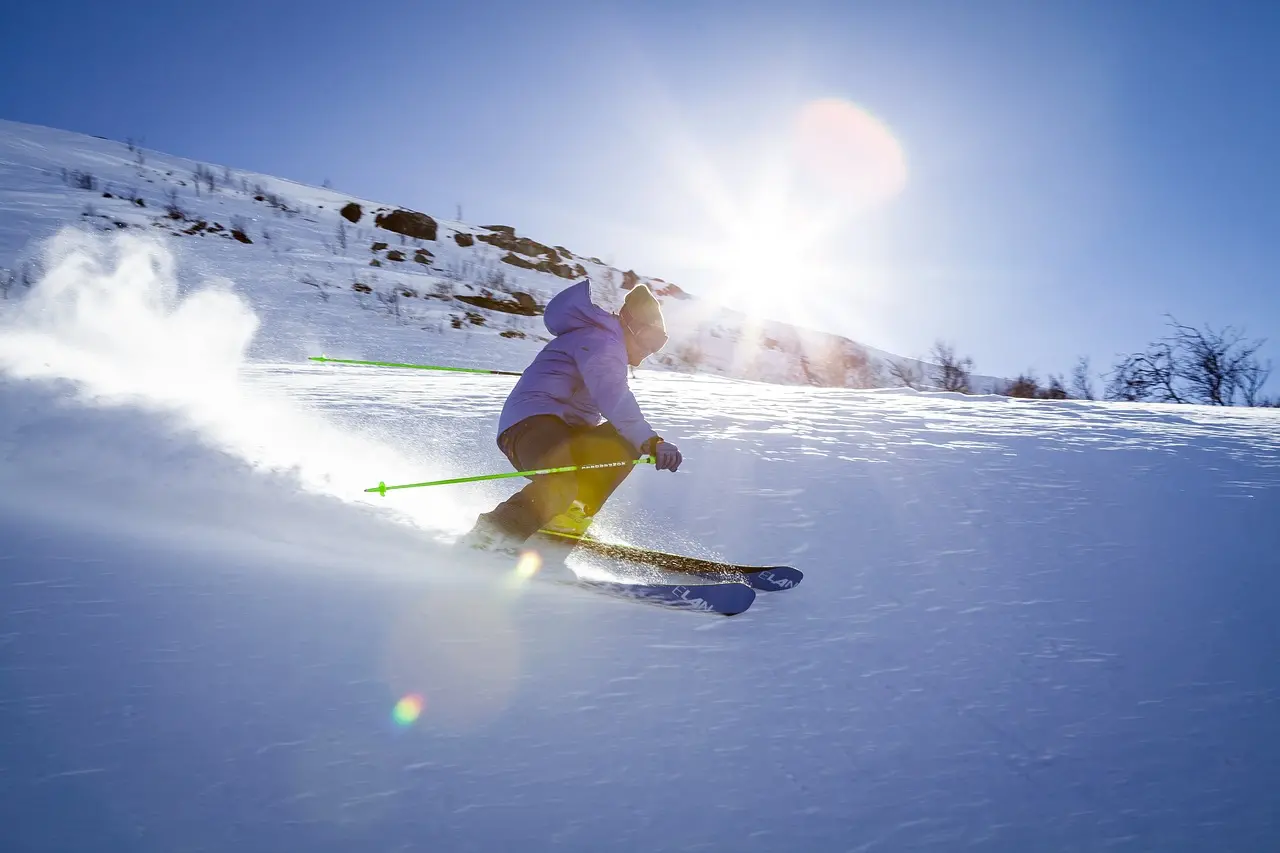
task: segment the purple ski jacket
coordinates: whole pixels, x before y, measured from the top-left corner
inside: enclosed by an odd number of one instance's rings
[[[627,356],[620,319],[592,301],[592,287],[588,281],[582,281],[560,292],[547,305],[544,317],[546,327],[555,337],[545,345],[518,381],[505,402],[499,422],[498,435],[520,421],[536,415],[554,415],[572,426],[595,426],[607,419],[637,450],[656,433],[644,417],[628,385]]]

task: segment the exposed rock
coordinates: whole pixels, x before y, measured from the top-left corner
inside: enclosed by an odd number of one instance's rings
[[[501,234],[483,234],[477,235],[477,239],[488,244],[516,253],[532,257],[545,256],[558,260],[558,256],[553,249],[530,239],[499,233]]]
[[[376,226],[405,236],[434,241],[437,236],[437,223],[431,216],[417,212],[404,209],[399,209],[387,214],[379,214],[375,219]]]
[[[433,255],[429,251],[420,248],[415,251],[414,257],[414,261],[424,265],[429,265],[433,259]]]
[[[462,233],[460,232],[453,235],[455,241],[459,247],[470,247],[474,245],[475,241],[474,236],[469,233]]]
[[[372,287],[361,282],[355,282],[352,286],[352,290],[361,293],[372,293]]]
[[[512,299],[502,299],[497,297],[490,291],[486,289],[479,296],[459,295],[454,297],[459,301],[479,307],[500,312],[528,316],[533,316],[541,314],[543,309],[530,294],[521,292],[512,293]]]
[[[232,237],[242,243],[249,244],[254,242],[242,231],[238,229],[234,229],[230,232]]]
[[[547,259],[540,260],[535,262],[509,251],[500,261],[524,269],[529,269],[552,274],[568,279],[581,278],[585,273],[580,264],[573,267]]]
[[[362,207],[358,204],[354,202],[349,202],[339,211],[342,216],[353,224],[359,222],[362,217],[363,213]]]
[[[508,252],[500,261],[524,269],[537,269],[537,263],[521,256]]]
[[[386,253],[386,259],[390,261],[402,262],[405,258],[404,253],[398,250],[392,250]]]
[[[623,273],[623,280],[621,286],[622,290],[632,290],[639,282],[639,276],[632,270],[628,270]]]
[[[505,330],[499,333],[501,337],[508,338],[515,338],[522,339],[526,337],[526,335],[523,331],[515,330]]]
[[[376,252],[384,250],[388,248],[388,243],[384,242],[373,242],[371,246],[371,251]]]
[[[488,230],[503,233],[511,237],[515,237],[515,231],[514,227],[502,225],[490,225],[488,226],[482,226]]]
[[[478,326],[485,326],[486,318],[481,314],[474,312],[466,312],[466,319],[472,324]]]

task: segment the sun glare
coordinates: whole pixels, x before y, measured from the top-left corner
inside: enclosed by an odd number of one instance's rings
[[[707,240],[694,250],[693,264],[709,273],[712,299],[760,318],[775,316],[781,300],[815,302],[814,296],[837,297],[839,286],[855,286],[851,273],[832,258],[842,250],[840,235],[856,218],[868,215],[897,196],[906,186],[908,174],[905,153],[886,125],[859,106],[842,99],[818,99],[802,105],[772,149],[775,153],[769,161],[757,163],[753,174],[731,176],[719,174],[708,160],[700,159],[690,182],[712,223]]]

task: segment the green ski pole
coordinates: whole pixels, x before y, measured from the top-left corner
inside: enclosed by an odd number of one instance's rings
[[[511,376],[522,376],[520,372],[472,368],[373,361],[330,358],[323,355],[308,358],[315,362],[387,367],[480,374]]]
[[[640,464],[653,464],[655,460],[652,456],[643,456],[635,460],[562,467],[492,474],[389,486],[381,481],[377,486],[365,489],[365,493],[377,493],[384,497],[388,491],[415,488],[486,481],[509,478],[524,477],[617,467]]]

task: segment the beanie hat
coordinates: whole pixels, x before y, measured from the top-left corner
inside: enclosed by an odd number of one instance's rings
[[[653,327],[665,334],[665,323],[660,305],[646,285],[638,284],[628,292],[619,314],[621,318],[628,326],[637,331],[644,327]]]

